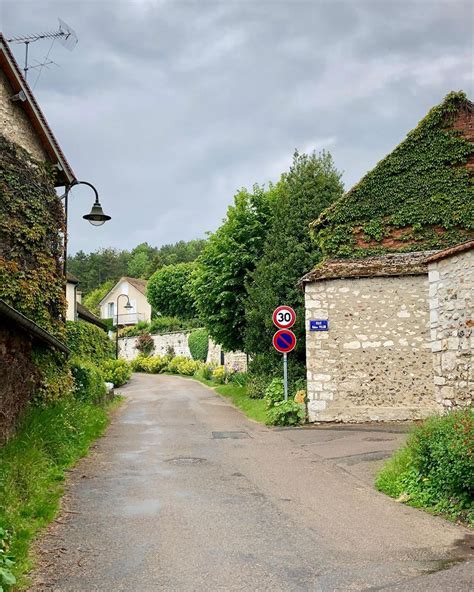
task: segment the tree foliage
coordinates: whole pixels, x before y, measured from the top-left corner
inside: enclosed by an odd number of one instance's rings
[[[112,280],[108,280],[102,284],[102,285],[95,289],[85,296],[83,301],[85,306],[94,314],[100,316],[100,302],[113,287],[115,282]]]
[[[343,189],[340,179],[340,173],[335,169],[331,155],[325,152],[308,155],[296,152],[289,172],[283,175],[278,185],[277,199],[274,204],[272,223],[265,242],[262,255],[248,284],[248,298],[246,306],[246,332],[245,339],[246,351],[254,356],[254,367],[259,365],[262,372],[268,373],[271,367],[278,363],[281,357],[273,353],[270,345],[275,328],[272,321],[272,312],[279,305],[287,304],[293,307],[297,314],[297,320],[294,330],[298,339],[298,345],[291,357],[292,363],[298,362],[304,363],[305,350],[304,311],[304,294],[297,286],[298,279],[320,260],[321,254],[312,242],[309,233],[309,224],[327,207],[342,194]],[[269,361],[267,365],[263,359],[258,359],[259,353]]]
[[[86,296],[110,280],[114,285],[122,276],[128,276],[147,279],[157,270],[167,265],[185,262],[191,262],[195,260],[201,251],[206,241],[202,238],[189,241],[179,241],[174,244],[166,244],[159,248],[151,246],[147,243],[142,243],[130,251],[110,248],[98,250],[89,254],[79,251],[73,256],[68,257],[68,270],[80,280],[80,288]]]
[[[214,340],[228,350],[244,349],[246,285],[250,272],[254,270],[261,253],[271,218],[271,204],[274,199],[275,189],[271,187],[268,192],[255,184],[252,194],[243,188],[234,198],[234,205],[229,207],[223,224],[212,234],[199,258],[193,281],[193,289],[199,314]]]
[[[192,318],[196,316],[196,311],[193,294],[191,288],[191,279],[195,265],[194,263],[180,263],[178,264],[165,266],[154,273],[149,280],[147,287],[147,298],[154,311],[163,315],[184,318]]]

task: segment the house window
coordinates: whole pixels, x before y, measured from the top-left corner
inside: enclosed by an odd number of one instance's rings
[[[108,304],[108,318],[113,318],[114,316],[114,307],[115,303],[113,302],[109,303]]]

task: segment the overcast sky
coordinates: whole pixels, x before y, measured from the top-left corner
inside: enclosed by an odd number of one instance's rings
[[[389,152],[448,91],[463,89],[473,97],[473,1],[443,0],[265,0],[33,0],[0,0],[1,29],[8,36],[56,29],[59,16],[75,29],[80,41],[72,53],[55,43],[49,57],[60,65],[43,71],[34,91],[77,177],[97,186],[104,209],[113,220],[97,229],[80,218],[90,208],[92,197],[87,188],[76,188],[71,203],[69,228],[71,252],[110,246],[128,249],[145,240],[154,245],[201,237],[218,226],[237,188],[277,180],[290,164],[293,151],[331,150],[347,189]],[[32,65],[49,51],[49,40],[31,45]],[[23,63],[24,46],[12,46],[18,60]],[[34,84],[38,69],[30,71],[29,82]]]

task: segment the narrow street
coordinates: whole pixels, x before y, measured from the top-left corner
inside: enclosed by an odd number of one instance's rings
[[[404,438],[403,428],[343,426],[276,430],[250,421],[209,389],[192,380],[162,375],[135,375],[122,392],[126,399],[105,436],[72,473],[62,515],[39,545],[40,562],[32,590],[81,591],[250,591],[439,590],[443,592],[473,590],[474,584],[466,557],[472,552],[467,530],[393,501],[372,489],[371,461],[381,462]]]

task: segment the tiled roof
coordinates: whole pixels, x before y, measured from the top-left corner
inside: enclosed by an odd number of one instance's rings
[[[83,305],[77,301],[76,307],[78,318],[95,325],[105,330],[107,329],[107,326],[96,316],[88,309]]]
[[[31,122],[53,164],[58,164],[59,170],[57,176],[57,184],[60,185],[70,184],[76,179],[75,175],[69,164],[44,115],[20,69],[10,48],[3,34],[0,31],[0,66],[4,72],[13,88],[15,93],[24,92],[26,97],[26,101],[20,102],[27,116]]]
[[[119,281],[127,281],[143,294],[146,294],[147,280],[140,279],[138,278],[124,277]]]
[[[452,247],[439,251],[428,257],[425,262],[426,263],[436,262],[437,261],[449,257],[454,256],[462,252],[474,249],[474,240],[471,240]]]
[[[334,259],[326,260],[300,279],[299,286],[302,287],[306,283],[322,280],[345,278],[376,277],[408,275],[418,275],[427,273],[425,262],[429,256],[434,254],[434,251],[422,251],[420,252],[398,253],[392,253],[364,258],[352,259]]]

